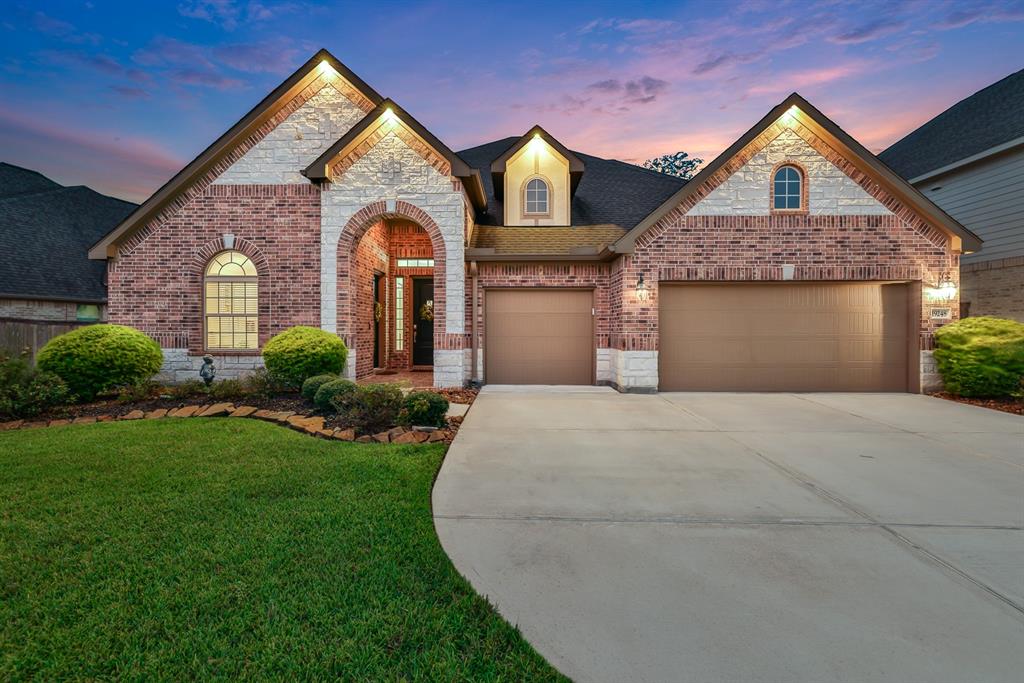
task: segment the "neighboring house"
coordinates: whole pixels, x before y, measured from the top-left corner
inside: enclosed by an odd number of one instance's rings
[[[961,258],[961,315],[992,315],[1024,321],[1024,70],[1021,70],[964,99],[929,121],[881,153],[878,157],[954,218],[984,240],[984,250]]]
[[[0,162],[0,248],[4,257],[0,261],[0,349],[15,353],[27,347],[34,350],[52,336],[76,325],[104,319],[106,305],[105,264],[88,258],[89,247],[124,219],[137,205],[100,194],[84,186],[64,187],[34,171]]]
[[[89,251],[92,258],[108,260],[110,320],[143,329],[163,345],[167,377],[192,378],[205,353],[214,354],[224,376],[258,366],[260,348],[272,335],[292,325],[313,325],[340,335],[351,349],[345,374],[363,378],[379,368],[432,367],[437,387],[467,382],[609,384],[624,390],[795,390],[917,391],[931,380],[927,356],[934,329],[957,316],[955,290],[939,286],[964,252],[980,249],[980,239],[953,220],[795,93],[787,98],[688,183],[637,167],[571,151],[542,129],[455,153],[394,102],[384,98],[326,51],[319,52]]]

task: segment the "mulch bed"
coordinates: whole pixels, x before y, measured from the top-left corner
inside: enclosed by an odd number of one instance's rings
[[[971,398],[958,396],[945,392],[930,394],[939,398],[1019,415],[1024,415],[1024,400],[1011,398],[997,398],[993,399]]]
[[[6,430],[16,421],[14,428],[21,426],[45,426],[50,423],[64,424],[77,418],[87,418],[122,419],[132,413],[137,413],[133,417],[140,417],[161,409],[169,411],[187,406],[209,406],[220,403],[230,404],[234,407],[249,406],[266,411],[307,416],[317,415],[317,410],[313,404],[296,393],[285,393],[269,397],[246,396],[229,398],[214,398],[203,394],[187,397],[158,397],[144,400],[123,402],[111,399],[61,407],[27,420],[4,422],[7,418],[0,418]],[[452,403],[471,403],[478,393],[474,389],[427,389],[442,395]],[[447,427],[440,430],[444,443],[450,443],[456,434],[462,421],[462,417],[449,418]],[[346,429],[350,427],[336,416],[323,416],[322,428],[329,431]]]

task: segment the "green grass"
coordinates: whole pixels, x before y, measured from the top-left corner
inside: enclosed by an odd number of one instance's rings
[[[552,680],[560,677],[456,572],[435,538],[429,504],[432,481],[444,454],[440,446],[385,446],[326,442],[257,421],[188,419],[76,426],[0,433],[0,679],[114,678],[176,680],[198,678],[396,680]]]

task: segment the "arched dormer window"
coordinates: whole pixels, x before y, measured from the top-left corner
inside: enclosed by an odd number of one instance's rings
[[[204,273],[204,315],[206,348],[210,350],[254,350],[258,348],[258,276],[256,268],[251,259],[237,251],[224,251],[212,258]]]
[[[550,214],[550,188],[548,183],[543,179],[538,177],[534,177],[527,182],[524,193],[524,215],[546,215]]]
[[[795,211],[806,210],[804,190],[805,179],[801,170],[794,165],[784,164],[776,169],[773,177],[772,208],[777,211]]]

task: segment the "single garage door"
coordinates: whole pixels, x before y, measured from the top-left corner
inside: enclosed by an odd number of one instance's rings
[[[487,290],[485,300],[485,380],[491,384],[563,384],[588,385],[593,383],[594,353],[593,318],[592,314],[593,294],[588,290],[558,289],[516,289],[512,290]]]
[[[906,283],[792,283],[756,284],[660,284],[659,385],[661,391],[902,391],[908,390],[909,287]]]

